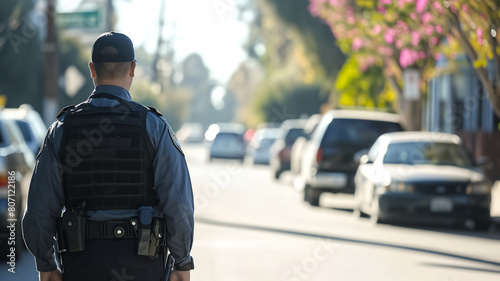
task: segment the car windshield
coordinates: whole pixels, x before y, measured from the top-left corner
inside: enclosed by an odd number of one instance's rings
[[[213,141],[218,143],[237,142],[243,142],[243,136],[239,134],[235,133],[218,133]]]
[[[349,144],[360,145],[368,147],[382,134],[391,132],[402,131],[402,127],[399,123],[373,120],[351,119],[343,119],[340,118],[332,120],[325,133],[322,141],[322,145],[343,144]]]
[[[297,138],[304,135],[304,132],[302,128],[292,128],[290,129],[289,129],[285,137],[285,143],[288,145],[290,145],[294,143]]]
[[[30,142],[34,140],[33,139],[31,129],[28,123],[24,121],[20,120],[16,120],[16,123],[22,134],[26,142]]]
[[[427,164],[438,165],[451,165],[463,167],[470,167],[474,165],[473,159],[463,146],[454,143],[432,142],[405,142],[403,143],[397,143],[389,144],[386,154],[384,156],[383,163],[390,164],[398,164],[421,165]]]

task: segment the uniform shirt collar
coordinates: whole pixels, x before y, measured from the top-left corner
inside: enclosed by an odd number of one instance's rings
[[[130,101],[131,99],[130,93],[124,88],[118,86],[108,85],[100,85],[96,87],[95,88],[90,97],[95,94],[100,93],[105,93],[109,94],[114,95],[124,100],[126,100]]]

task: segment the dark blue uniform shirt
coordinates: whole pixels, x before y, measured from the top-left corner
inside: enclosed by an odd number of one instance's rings
[[[147,116],[146,127],[147,133],[156,152],[156,156],[153,163],[154,173],[154,181],[159,200],[159,205],[155,211],[156,215],[165,217],[167,224],[167,245],[176,260],[176,264],[181,266],[192,261],[190,254],[193,241],[194,220],[193,218],[194,208],[191,182],[185,158],[174,136],[169,132],[170,128],[165,119],[149,111]],[[35,258],[38,271],[50,271],[56,269],[54,250],[54,242],[56,218],[60,217],[65,204],[63,188],[61,182],[62,178],[61,169],[57,168],[59,163],[58,154],[61,142],[64,119],[64,113],[50,126],[40,154],[37,160],[30,186],[27,205],[27,210],[23,220],[23,231],[26,245]],[[96,87],[90,98],[90,102],[96,106],[111,106],[118,105],[118,101],[102,97],[92,98],[95,93],[106,93],[114,95],[126,100],[131,100],[129,92],[124,88],[106,85]],[[87,211],[89,219],[103,221],[107,220],[129,218],[137,215],[137,210]]]

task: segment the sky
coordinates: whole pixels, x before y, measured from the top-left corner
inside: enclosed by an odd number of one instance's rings
[[[164,38],[172,38],[176,61],[179,62],[188,55],[192,53],[199,53],[212,73],[212,77],[220,83],[225,84],[241,62],[245,59],[246,55],[241,46],[247,37],[248,31],[247,25],[238,20],[233,0],[188,0],[184,1],[174,0],[166,0],[165,15]],[[152,53],[156,50],[161,0],[115,0],[114,5],[119,18],[115,27],[116,31],[126,33],[132,40],[135,46],[143,46]]]
[[[181,62],[188,54],[197,53],[201,55],[206,65],[211,71],[212,78],[224,85],[241,62],[246,59],[246,54],[241,47],[248,35],[248,28],[246,24],[238,20],[235,6],[235,0],[166,0],[165,12],[164,39],[172,38],[176,62]],[[135,47],[143,46],[147,51],[154,53],[157,45],[161,0],[114,0],[114,5],[118,18],[115,30],[126,34],[132,39]],[[70,11],[75,9],[81,1],[67,0],[58,0],[58,11]]]

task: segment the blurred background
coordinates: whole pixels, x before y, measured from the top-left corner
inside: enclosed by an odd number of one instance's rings
[[[1,0],[0,5],[0,99],[3,143],[2,157],[16,157],[15,166],[0,165],[0,169],[17,171],[24,178],[19,180],[18,217],[22,212],[33,161],[46,130],[62,107],[84,101],[94,88],[88,69],[92,43],[101,33],[112,30],[127,34],[134,43],[138,65],[131,93],[133,100],[159,109],[176,133],[187,156],[194,187],[198,227],[194,251],[200,264],[192,280],[330,280],[333,267],[341,280],[494,280],[500,273],[498,221],[500,214],[500,90],[500,0],[201,0],[181,1],[159,0]],[[449,150],[468,159],[436,162],[430,157],[423,172],[407,157],[417,150],[401,150],[390,164],[383,156],[390,153],[392,141],[419,140],[419,148],[447,143],[465,150]],[[396,192],[420,196],[417,203],[408,201],[397,211],[398,221],[384,220],[381,197]],[[377,158],[385,174],[390,174],[383,164],[402,165],[397,175],[389,175],[389,182],[378,180]],[[384,133],[412,130],[418,134],[399,137],[393,134],[379,141],[387,146],[382,151],[371,146]],[[35,273],[29,258],[21,264],[27,275],[15,275],[16,280],[27,280]],[[0,207],[7,209],[7,200],[2,199]],[[277,264],[272,268],[263,266],[267,263]],[[8,272],[4,264],[0,276]],[[366,202],[359,198],[377,198]]]

